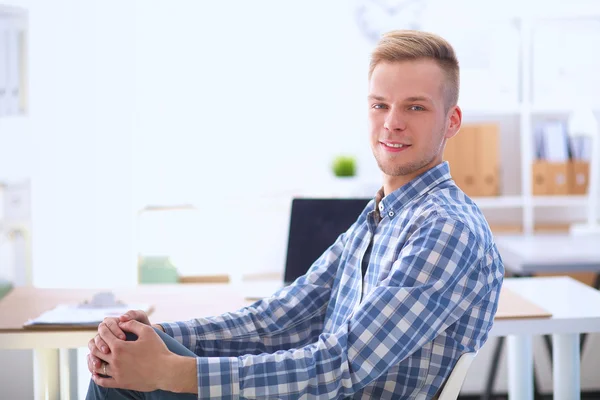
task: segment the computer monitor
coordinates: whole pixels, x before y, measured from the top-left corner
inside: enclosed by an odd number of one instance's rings
[[[338,236],[344,232],[355,222],[371,198],[335,199],[330,198],[326,199],[297,198],[292,201],[286,261],[284,276],[284,283],[289,284],[299,277],[305,274],[311,266],[323,253],[326,249],[334,243]]]

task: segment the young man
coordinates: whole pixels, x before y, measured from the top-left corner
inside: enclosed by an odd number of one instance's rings
[[[371,56],[368,103],[371,148],[383,175],[383,187],[350,228],[296,282],[267,299],[230,314],[151,327],[146,315],[135,311],[119,319],[108,319],[99,326],[98,335],[90,341],[89,367],[93,374],[88,398],[275,398],[279,399],[322,398],[427,399],[436,396],[461,354],[478,350],[486,340],[495,315],[504,269],[485,218],[475,204],[455,185],[442,158],[445,142],[459,131],[462,115],[458,105],[459,67],[452,47],[439,36],[417,31],[396,31],[385,34]],[[137,341],[125,341],[123,331],[138,335]]]

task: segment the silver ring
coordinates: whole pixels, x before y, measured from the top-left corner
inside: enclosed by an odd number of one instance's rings
[[[108,363],[103,363],[103,375],[107,376],[106,368],[107,364]]]

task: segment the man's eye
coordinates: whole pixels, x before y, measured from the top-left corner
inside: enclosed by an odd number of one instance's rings
[[[414,105],[409,108],[412,111],[421,111],[425,110],[424,107],[416,105]]]
[[[386,106],[383,104],[374,104],[372,107],[372,108],[377,109],[384,109]]]

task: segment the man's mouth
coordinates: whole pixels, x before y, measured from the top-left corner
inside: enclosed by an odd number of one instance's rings
[[[385,149],[389,151],[396,152],[404,150],[409,147],[410,147],[410,145],[401,143],[389,142],[379,142],[384,148]]]

